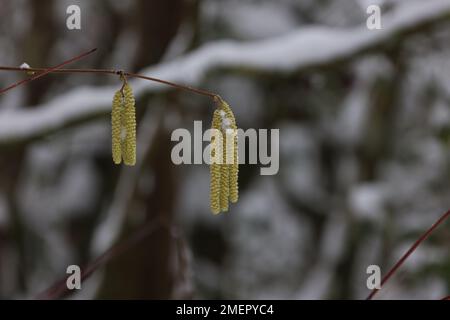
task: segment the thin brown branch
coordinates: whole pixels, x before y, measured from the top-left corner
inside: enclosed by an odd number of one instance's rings
[[[124,72],[124,75],[128,77],[138,78],[142,79],[156,82],[174,87],[178,89],[189,91],[202,95],[210,97],[214,99],[214,98],[218,97],[218,94],[208,91],[200,89],[185,85],[182,85],[168,81],[157,78],[144,76],[143,75],[126,72]]]
[[[28,72],[34,72],[57,73],[83,73],[96,74],[123,75],[130,78],[137,78],[145,80],[159,83],[173,87],[177,89],[182,90],[189,91],[200,95],[207,96],[214,99],[218,96],[218,94],[205,90],[192,87],[153,77],[150,77],[139,74],[127,72],[121,70],[107,69],[94,69],[90,68],[84,69],[64,69],[57,67],[51,69],[41,68],[28,68],[12,67],[0,66],[0,71]],[[35,80],[30,78],[26,80],[28,81]],[[45,74],[43,74],[39,74],[41,76]]]
[[[381,282],[381,289],[385,284],[395,273],[403,264],[408,258],[417,248],[417,247],[431,235],[433,231],[449,217],[450,217],[450,209],[436,221],[420,238],[416,240],[416,241],[409,249],[388,272]],[[366,299],[371,300],[376,294],[380,289],[374,288]]]
[[[155,218],[155,219],[145,224],[130,237],[124,241],[113,246],[104,253],[98,257],[85,267],[81,269],[81,283],[88,278],[98,269],[117,257],[121,255],[162,227],[167,226],[167,222],[162,218]],[[63,298],[73,292],[66,287],[67,276],[54,284],[36,296],[36,299],[41,300],[50,300]]]
[[[43,76],[56,71],[57,69],[61,68],[66,65],[72,63],[81,59],[89,55],[97,50],[96,48],[93,49],[86,52],[76,56],[59,64],[56,66],[50,68],[37,70],[35,70],[41,72],[29,78],[22,80],[11,85],[5,88],[0,90],[0,95],[3,94],[8,91],[21,85],[35,80]],[[21,71],[25,71],[29,72],[34,70],[32,70],[25,68],[17,68]]]

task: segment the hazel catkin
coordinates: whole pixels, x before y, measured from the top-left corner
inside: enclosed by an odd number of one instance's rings
[[[238,199],[238,154],[237,127],[234,114],[228,104],[218,96],[215,100],[217,108],[214,112],[212,124],[212,128],[218,131],[221,141],[214,135],[211,140],[211,188],[211,211],[215,214],[228,211],[230,201],[234,204]],[[220,152],[220,162],[214,162],[215,152]]]
[[[125,132],[124,134],[125,136],[123,141],[122,156],[125,164],[131,166],[135,165],[136,161],[136,126],[135,105],[135,101],[132,89],[127,83],[123,88],[124,98],[124,103],[123,124]]]
[[[121,90],[117,91],[114,96],[111,115],[112,137],[112,156],[115,164],[120,164],[123,159],[125,165],[133,166],[136,162],[136,126],[135,105],[135,101],[132,89],[130,85],[126,83]]]
[[[112,156],[114,164],[120,164],[122,159],[121,138],[121,121],[122,95],[120,91],[117,91],[114,96],[113,101],[111,115],[112,139]]]
[[[221,119],[219,114],[219,110],[215,110],[213,117],[212,126],[213,132],[211,140],[210,161],[210,173],[211,177],[210,186],[210,205],[212,213],[216,214],[220,213],[221,209],[221,149],[222,145],[220,131]]]

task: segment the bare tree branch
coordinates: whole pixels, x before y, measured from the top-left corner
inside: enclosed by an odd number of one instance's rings
[[[74,57],[55,66],[47,69],[39,70],[40,72],[38,74],[28,78],[15,83],[5,88],[1,89],[0,90],[0,95],[6,93],[6,92],[19,86],[38,79],[61,68],[66,65],[77,61],[89,55],[97,50],[96,48],[93,49],[88,51]],[[29,68],[17,68],[23,71],[27,71],[32,70]]]
[[[110,261],[115,258],[126,252],[131,248],[152,234],[160,228],[168,225],[162,218],[156,218],[156,219],[145,224],[126,240],[113,246],[93,261],[88,265],[82,269],[81,276],[81,281],[85,280],[95,272],[99,268],[103,266]],[[51,299],[59,299],[65,297],[72,292],[67,288],[66,281],[66,277],[54,283],[54,284],[36,296],[36,299],[48,300]]]
[[[427,231],[418,238],[408,250],[397,262],[388,272],[384,277],[381,282],[381,287],[380,289],[374,288],[371,292],[366,299],[371,300],[378,292],[385,284],[396,272],[404,263],[409,257],[419,246],[419,245],[429,237],[437,227],[446,221],[446,219],[450,217],[450,209],[440,217]]]

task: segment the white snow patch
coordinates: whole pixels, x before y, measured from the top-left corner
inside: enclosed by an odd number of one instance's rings
[[[370,183],[362,184],[356,186],[351,189],[349,197],[349,203],[350,207],[355,214],[363,218],[366,218],[375,221],[380,221],[380,216],[383,216],[385,212],[386,198],[386,190],[384,186],[380,184]]]

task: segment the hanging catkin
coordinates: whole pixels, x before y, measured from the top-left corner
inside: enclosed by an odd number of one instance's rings
[[[120,164],[122,159],[126,165],[135,165],[136,161],[136,130],[135,107],[135,101],[132,89],[128,83],[125,83],[122,89],[117,91],[114,96],[111,116],[112,132],[112,155],[114,163]]]
[[[222,153],[221,175],[220,182],[221,191],[220,194],[220,203],[221,211],[224,212],[228,211],[229,193],[229,186],[230,188],[229,181],[229,173],[230,165],[227,164],[227,143],[226,145],[227,139],[227,135],[223,132]]]
[[[230,122],[228,126],[228,133],[227,137],[233,140],[232,144],[229,143],[229,146],[232,146],[232,150],[228,150],[233,153],[230,155],[231,159],[231,163],[229,165],[229,198],[232,203],[236,203],[238,199],[238,173],[239,169],[238,154],[238,144],[237,127],[234,114],[228,104],[220,98],[221,102],[220,103],[222,108],[225,113],[226,117]]]
[[[219,97],[216,97],[215,101],[217,106],[213,116],[212,129],[218,130],[222,141],[219,142],[217,138],[213,136],[211,140],[211,211],[216,214],[220,212],[224,212],[228,211],[229,201],[235,203],[238,199],[238,172],[237,127],[234,115],[228,104]],[[216,152],[221,152],[220,163],[214,163],[213,161]],[[221,148],[217,148],[220,142]]]
[[[124,162],[127,165],[133,166],[136,162],[136,129],[135,106],[135,101],[132,88],[126,83],[123,89],[124,97],[124,103],[123,124],[125,132],[125,137],[123,141],[122,154]]]
[[[112,136],[112,157],[115,164],[120,164],[122,159],[121,142],[121,121],[122,95],[120,91],[117,91],[114,96],[113,100],[111,116]]]
[[[211,140],[211,156],[210,173],[211,177],[210,188],[210,201],[211,211],[215,214],[220,213],[221,205],[221,159],[220,155],[222,143],[221,140],[221,136],[213,133]],[[213,115],[212,128],[217,133],[220,132],[221,122],[221,116],[220,118],[219,110],[215,110]]]

